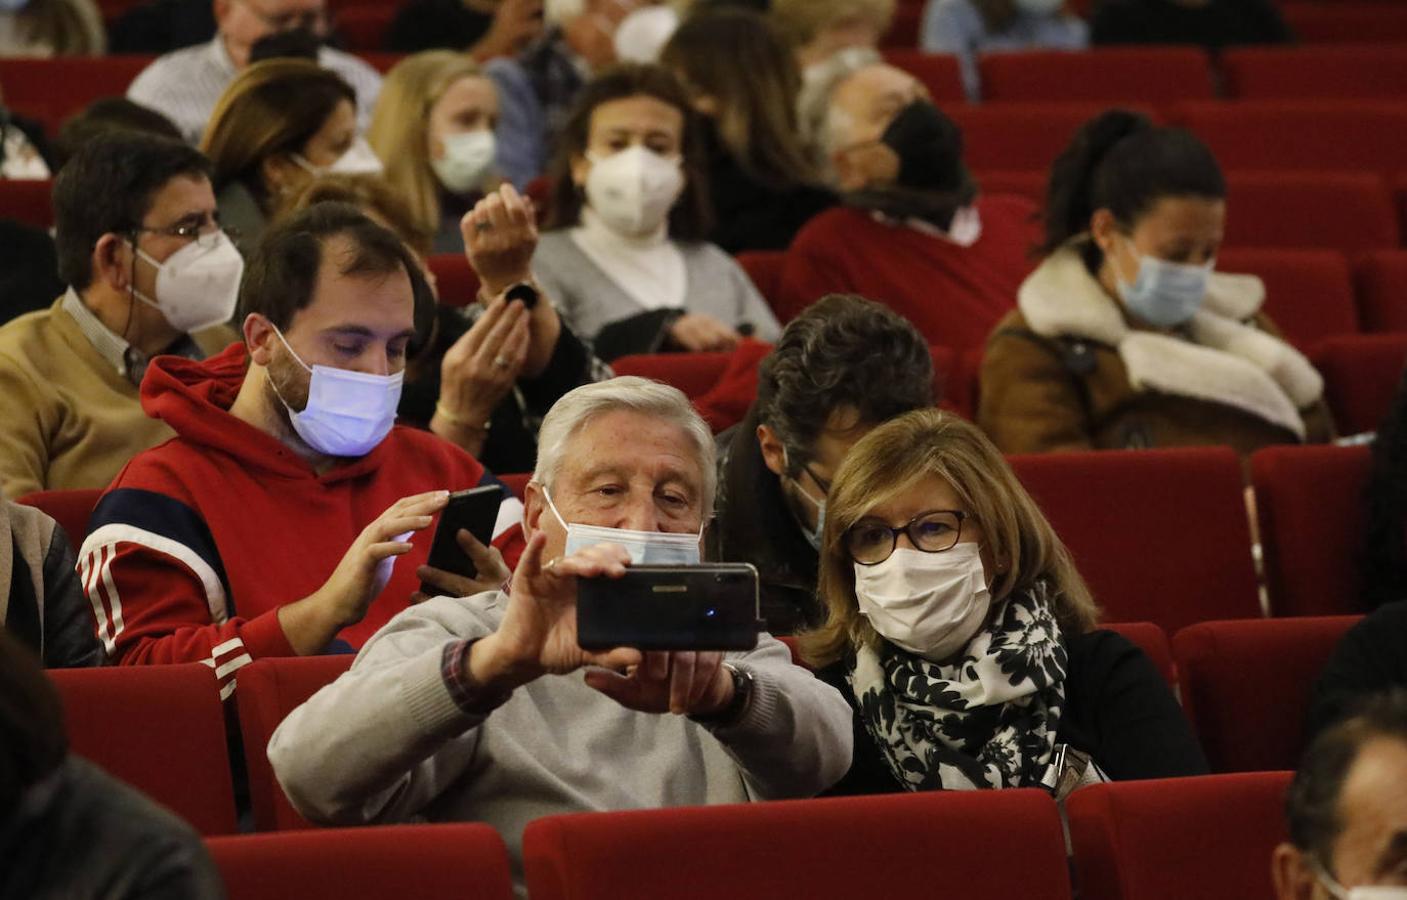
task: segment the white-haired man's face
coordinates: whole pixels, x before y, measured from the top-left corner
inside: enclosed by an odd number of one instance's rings
[[[885,130],[903,108],[916,100],[927,99],[929,95],[923,84],[907,72],[886,64],[874,64],[860,69],[839,83],[832,93],[827,122],[827,151],[836,187],[843,191],[853,191],[891,184],[898,177],[899,157],[879,140]]]

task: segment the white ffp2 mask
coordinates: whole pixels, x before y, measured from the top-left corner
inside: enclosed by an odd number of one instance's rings
[[[565,554],[569,555],[587,547],[605,543],[613,543],[622,546],[630,556],[632,563],[638,565],[697,565],[700,561],[700,545],[703,532],[686,533],[650,532],[566,522],[557,509],[545,487],[543,492],[551,511],[567,532]]]
[[[896,547],[888,559],[873,565],[854,564],[856,594],[860,611],[879,634],[898,646],[934,662],[942,662],[970,642],[986,620],[991,600],[977,542],[962,542],[945,551],[934,553]]]
[[[357,137],[349,148],[328,166],[316,166],[300,153],[292,153],[292,159],[300,166],[314,176],[332,173],[339,174],[365,174],[378,175],[384,173],[384,165],[364,137]]]
[[[443,137],[444,156],[430,161],[431,168],[442,185],[451,193],[464,194],[481,185],[493,165],[496,149],[494,132],[484,129],[453,134]]]
[[[587,154],[592,165],[585,182],[586,196],[591,208],[614,232],[629,237],[640,237],[652,234],[661,227],[684,188],[685,180],[679,157],[667,158],[638,144],[604,157]]]
[[[134,244],[136,254],[157,269],[155,299],[132,287],[133,296],[160,311],[171,327],[186,333],[200,330],[229,320],[235,309],[244,266],[243,257],[222,230],[211,236],[198,238],[174,253],[163,262],[159,262]]]

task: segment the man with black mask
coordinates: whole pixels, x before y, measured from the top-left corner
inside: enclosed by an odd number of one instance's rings
[[[846,205],[818,216],[803,229],[788,252],[780,293],[785,311],[795,312],[828,292],[852,292],[883,302],[912,321],[931,343],[962,349],[981,345],[999,318],[1013,307],[1016,291],[1031,265],[1027,252],[1038,240],[1034,205],[1022,197],[982,197],[964,162],[962,133],[929,99],[926,89],[911,74],[882,63],[840,56],[811,93],[812,102],[825,104],[816,154]]]

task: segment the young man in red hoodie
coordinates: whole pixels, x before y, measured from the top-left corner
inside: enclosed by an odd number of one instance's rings
[[[393,426],[408,345],[415,334],[415,308],[430,295],[418,268],[399,239],[348,205],[321,203],[270,229],[249,262],[239,299],[244,341],[202,363],[167,356],[154,361],[141,388],[144,410],[173,427],[178,437],[132,459],[98,503],[78,567],[107,653],[120,664],[202,662],[214,668],[226,698],[235,689],[234,673],[254,658],[354,650],[410,602],[422,578],[458,596],[497,587],[509,575],[499,551],[459,535],[481,574],[475,582],[425,567],[431,524],[452,491],[496,481],[472,456],[429,433]],[[495,541],[514,559],[521,543],[521,504],[509,499],[500,512]]]

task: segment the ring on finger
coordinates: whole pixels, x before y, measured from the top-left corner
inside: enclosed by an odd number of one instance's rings
[[[488,221],[479,221],[475,223],[475,230],[478,232],[486,232],[492,230],[494,227],[493,223]]]
[[[498,368],[504,370],[510,368],[511,362],[506,357],[499,355],[493,360],[493,364]]]
[[[562,557],[554,557],[547,562],[544,567],[544,571],[552,571],[561,558]]]

